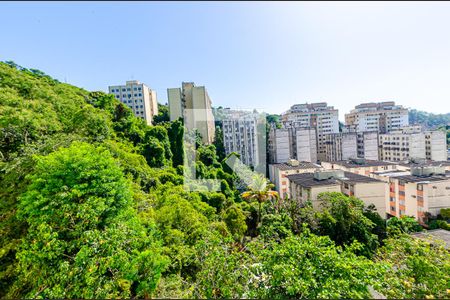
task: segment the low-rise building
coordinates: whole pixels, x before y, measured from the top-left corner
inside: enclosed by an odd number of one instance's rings
[[[348,196],[353,196],[363,201],[366,207],[373,204],[381,217],[386,218],[386,206],[388,198],[388,185],[387,183],[377,179],[341,170],[325,170],[312,173],[307,173],[291,175],[287,176],[290,186],[290,192],[292,200],[304,203],[310,200],[314,209],[321,209],[321,202],[318,198],[319,194],[325,192],[340,192]]]
[[[278,191],[280,198],[283,199],[290,196],[289,193],[290,189],[289,185],[289,181],[287,178],[288,175],[303,173],[311,173],[316,170],[321,168],[321,166],[310,162],[301,162],[292,159],[285,163],[273,164],[269,165],[269,177],[271,182],[275,184],[275,190]]]
[[[413,167],[409,170],[399,170],[392,172],[374,172],[371,177],[381,179],[389,184],[389,201],[387,209],[388,215],[399,217],[405,215],[413,217],[421,223],[425,223],[426,212],[434,216],[440,213],[441,209],[450,207],[450,172],[446,171],[444,167],[437,167],[430,166],[426,167]]]
[[[369,176],[370,173],[377,171],[396,170],[397,168],[397,164],[390,162],[380,161],[376,160],[354,159],[349,159],[351,160],[341,161],[321,162],[322,167],[325,169],[335,169],[362,175]]]

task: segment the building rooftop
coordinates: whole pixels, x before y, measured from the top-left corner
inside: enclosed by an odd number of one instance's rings
[[[349,160],[347,161],[327,161],[327,163],[331,163],[343,166],[349,168],[362,167],[366,167],[383,166],[396,165],[396,163],[374,160],[366,160],[359,162]]]
[[[274,167],[278,169],[283,171],[288,170],[310,169],[314,168],[316,169],[320,169],[322,167],[318,165],[310,162],[308,162],[300,161],[298,166],[287,164],[289,163],[282,163],[272,164]]]
[[[413,167],[432,166],[444,166],[442,167],[450,166],[450,162],[449,160],[445,161],[437,161],[425,160],[421,160],[423,161],[413,162],[400,162],[399,164],[400,166],[409,167]]]
[[[383,182],[379,180],[374,178],[373,178],[353,173],[349,172],[344,172],[344,177],[340,178],[331,178],[327,179],[319,180],[315,178],[314,173],[308,173],[288,175],[287,178],[296,184],[300,185],[304,187],[324,186],[331,185],[338,185],[342,182],[349,183],[364,183]]]
[[[406,182],[425,182],[449,180],[450,178],[450,172],[447,171],[445,175],[440,175],[422,176],[410,175],[396,176],[396,179],[402,180]]]
[[[396,170],[384,170],[380,171],[376,171],[372,172],[371,173],[376,175],[390,177],[394,177],[406,175],[410,175],[411,174],[410,171]]]
[[[427,241],[431,241],[433,238],[438,239],[444,241],[445,245],[445,248],[448,249],[450,248],[450,231],[449,231],[442,229],[437,229],[435,230],[430,230],[423,232],[421,232],[410,234],[414,237],[422,239]]]

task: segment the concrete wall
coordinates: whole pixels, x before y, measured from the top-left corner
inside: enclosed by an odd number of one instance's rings
[[[301,128],[297,128],[296,133],[296,145],[297,161],[304,161],[316,163],[317,159],[317,151],[316,136],[315,129]]]
[[[181,89],[179,88],[171,88],[167,89],[168,94],[168,98],[169,112],[170,121],[174,121],[178,119],[179,117],[183,117],[183,112],[181,100]]]
[[[345,133],[347,134],[342,134],[342,155],[341,160],[347,160],[351,158],[356,158],[357,156],[357,137],[355,133]]]
[[[375,182],[371,183],[360,183],[354,184],[354,196],[360,199],[364,202],[365,206],[372,204],[374,204],[376,208],[378,213],[382,218],[386,218],[386,214],[388,206],[389,200],[389,188],[387,182]]]

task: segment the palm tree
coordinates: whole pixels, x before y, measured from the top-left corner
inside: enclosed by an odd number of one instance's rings
[[[261,211],[262,203],[266,202],[267,200],[276,199],[279,197],[278,192],[271,190],[274,184],[270,184],[266,178],[262,175],[258,174],[253,176],[252,182],[248,187],[248,191],[241,194],[242,198],[250,201],[254,200],[258,201],[259,207],[257,224],[259,225],[261,218]]]

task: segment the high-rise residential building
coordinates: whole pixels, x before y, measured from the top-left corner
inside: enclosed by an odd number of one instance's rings
[[[271,181],[275,186],[275,190],[278,191],[280,198],[283,199],[286,197],[290,197],[289,193],[290,191],[289,181],[286,176],[290,175],[304,173],[311,173],[318,169],[321,169],[321,166],[310,162],[300,162],[297,160],[292,159],[285,163],[273,164],[269,165],[269,177]]]
[[[268,144],[269,158],[269,163],[284,163],[288,161],[288,160],[292,158],[291,143],[290,134],[288,129],[284,128],[277,128],[271,127],[269,134]]]
[[[390,102],[370,103],[365,103],[358,105],[349,113],[345,115],[345,124],[350,127],[354,126],[357,132],[374,131],[384,133],[409,125],[408,110],[399,105],[395,105],[395,101],[388,101]]]
[[[240,156],[240,160],[246,165],[255,167],[260,164],[262,159],[261,150],[265,153],[265,149],[259,149],[260,139],[265,138],[259,136],[257,128],[259,119],[259,114],[246,111],[235,111],[227,109],[222,111],[222,120],[223,142],[226,154],[234,152],[238,153]]]
[[[287,179],[289,180],[290,194],[291,199],[300,203],[311,201],[313,208],[320,210],[322,202],[319,197],[320,193],[327,192],[340,192],[348,196],[353,196],[362,200],[366,206],[373,204],[381,217],[386,218],[386,205],[388,198],[388,183],[374,178],[340,170],[317,170],[313,173],[304,173],[287,175]]]
[[[168,93],[169,115],[171,122],[181,117],[184,118],[186,128],[190,130],[196,128],[201,135],[203,142],[206,144],[210,144],[214,141],[215,131],[214,117],[212,111],[212,103],[205,87],[203,86],[195,86],[193,82],[182,82],[182,88],[168,88]]]
[[[443,161],[447,160],[447,139],[445,131],[436,130],[436,131],[424,131],[425,137],[425,143],[426,159],[434,161]]]
[[[357,157],[362,158],[368,160],[379,160],[379,139],[378,132],[370,131],[372,132],[361,132],[357,133]]]
[[[131,108],[135,116],[139,117],[144,119],[148,125],[152,124],[153,117],[158,114],[158,108],[157,103],[156,92],[144,84],[137,81],[126,81],[126,85],[109,86],[109,93],[119,100],[124,104]]]
[[[317,158],[319,160],[326,160],[325,149],[325,134],[339,133],[338,110],[331,106],[328,106],[326,102],[320,102],[322,103],[300,104],[294,105],[286,112],[281,115],[282,122],[286,128],[290,127],[295,128],[311,128],[315,129],[316,136]]]
[[[316,163],[317,161],[317,137],[315,128],[293,127],[288,125],[284,128],[271,128],[269,134],[268,146],[269,152],[269,163],[284,163],[291,159],[295,159],[299,161],[311,162]]]
[[[338,161],[347,160],[351,158],[357,158],[357,133],[335,133],[325,135],[325,161]]]

